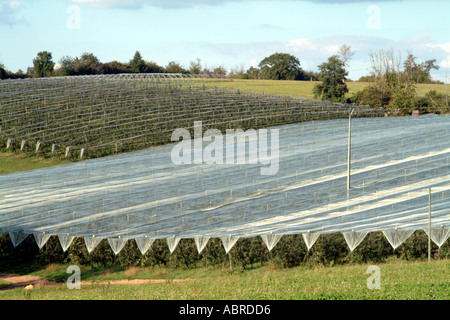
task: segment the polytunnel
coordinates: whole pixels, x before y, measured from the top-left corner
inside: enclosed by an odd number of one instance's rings
[[[239,238],[261,236],[270,251],[283,235],[302,234],[309,250],[321,234],[339,232],[343,234],[350,250],[354,250],[369,232],[382,231],[394,249],[416,230],[431,231],[431,238],[439,247],[449,238],[450,230],[450,115],[425,115],[416,117],[381,117],[352,119],[351,136],[350,187],[347,191],[349,119],[337,119],[290,124],[245,132],[235,140],[222,139],[216,131],[199,137],[141,150],[35,170],[0,175],[0,231],[9,233],[15,246],[32,233],[41,248],[52,234],[57,236],[66,251],[74,237],[83,237],[89,252],[103,239],[107,239],[114,252],[118,254],[127,241],[135,240],[142,254],[148,250],[155,239],[166,239],[171,253],[182,238],[194,238],[200,252],[212,236],[221,238],[226,251],[230,250]],[[245,146],[244,161],[226,162],[232,151],[235,157],[239,153],[237,141],[242,138]]]

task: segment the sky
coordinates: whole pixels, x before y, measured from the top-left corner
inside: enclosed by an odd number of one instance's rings
[[[144,59],[165,66],[172,60],[188,68],[191,61],[195,61],[199,58],[203,66],[210,68],[221,66],[228,70],[257,66],[262,59],[276,52],[288,53],[297,57],[303,69],[317,72],[317,66],[336,53],[340,45],[349,44],[354,54],[349,64],[349,78],[355,80],[370,73],[369,51],[391,50],[403,61],[410,51],[417,57],[417,63],[435,58],[440,68],[431,72],[434,80],[446,81],[450,80],[450,0],[421,1],[417,0],[239,0],[19,0],[0,0],[0,62],[10,71],[27,70],[39,51],[50,51],[56,64],[63,56],[79,57],[85,52],[93,53],[103,62],[117,61],[129,63],[137,49]]]

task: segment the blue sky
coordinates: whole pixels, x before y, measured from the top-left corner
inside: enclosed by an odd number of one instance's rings
[[[304,69],[316,71],[318,65],[337,52],[337,48],[344,43],[350,45],[355,54],[349,65],[350,78],[355,79],[370,72],[368,52],[391,48],[401,58],[406,59],[407,50],[411,50],[419,62],[435,58],[441,69],[432,73],[434,79],[444,81],[450,65],[450,0],[419,1],[415,0],[374,0],[370,1],[352,0],[268,0],[124,0],[0,0],[0,60],[10,71],[27,70],[38,51],[46,50],[52,52],[54,61],[58,62],[63,56],[79,57],[83,52],[92,52],[103,62],[115,60],[128,63],[136,50],[140,51],[144,59],[165,66],[171,60],[188,67],[190,62],[200,57],[202,64],[211,67],[222,66],[228,69],[256,65],[264,58],[275,52],[286,52],[296,56]]]

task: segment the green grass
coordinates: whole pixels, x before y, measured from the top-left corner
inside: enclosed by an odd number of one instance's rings
[[[4,174],[35,169],[66,163],[70,161],[53,158],[45,158],[38,156],[30,156],[24,153],[20,153],[0,152],[0,174]]]
[[[189,270],[174,270],[162,268],[134,268],[130,270],[109,269],[97,270],[90,268],[82,268],[81,281],[95,281],[88,284],[83,284],[80,290],[68,290],[64,283],[56,286],[43,286],[27,292],[21,289],[0,292],[0,299],[39,299],[44,300],[81,299],[85,300],[136,299],[142,300],[149,299],[178,300],[182,299],[193,300],[197,299],[214,300],[252,300],[328,299],[387,300],[427,300],[431,299],[446,300],[450,299],[450,260],[426,262],[409,262],[393,260],[386,263],[380,263],[381,289],[367,289],[367,280],[370,275],[366,273],[368,265],[348,265],[329,267],[308,267],[304,266],[288,269],[278,269],[269,265],[245,271],[236,270],[231,273],[227,267],[209,268],[197,268]],[[119,279],[140,279],[167,279],[163,282],[138,285],[100,284],[101,281],[111,281]],[[32,274],[52,278],[69,277],[65,272],[66,265],[58,268],[53,267],[35,272]],[[181,283],[170,279],[189,279]]]
[[[208,81],[207,84],[210,85],[220,87],[238,88],[244,91],[250,91],[268,94],[287,95],[295,98],[298,97],[313,99],[314,98],[313,91],[313,87],[319,82],[315,81],[291,81],[269,80],[233,80],[225,81],[221,81]],[[446,94],[446,89],[444,84],[417,84],[417,92],[419,96],[423,96],[430,90],[435,90],[439,93]],[[346,82],[349,90],[347,97],[351,97],[355,93],[363,89],[371,84],[370,82]]]

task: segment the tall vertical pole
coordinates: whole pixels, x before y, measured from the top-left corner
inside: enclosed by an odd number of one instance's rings
[[[348,138],[348,154],[347,173],[347,197],[349,197],[350,187],[350,172],[351,166],[350,168],[351,160],[351,117],[354,111],[354,109],[353,108],[349,114],[349,119]]]
[[[429,209],[428,226],[428,262],[432,261],[431,260],[431,188],[429,188]]]

